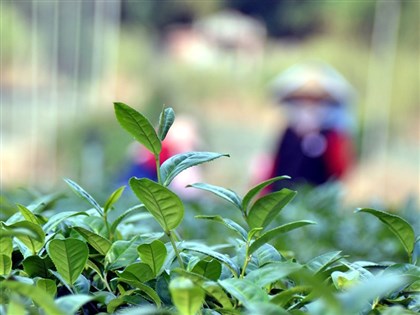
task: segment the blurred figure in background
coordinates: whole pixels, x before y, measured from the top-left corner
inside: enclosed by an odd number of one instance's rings
[[[353,90],[349,83],[334,69],[327,64],[314,62],[294,66],[281,73],[273,82],[272,89],[276,102],[283,107],[287,120],[287,127],[277,146],[270,176],[288,175],[292,177],[292,181],[283,181],[277,182],[277,189],[282,185],[294,186],[303,184],[320,185],[330,180],[339,179],[348,171],[353,162],[352,140],[350,135],[352,120],[349,109],[353,99]]]
[[[200,146],[201,140],[199,136],[196,121],[191,117],[183,115],[178,115],[175,120],[165,139],[162,143],[162,150],[160,154],[160,163],[162,164],[171,157],[177,154],[195,151]],[[148,178],[157,181],[156,163],[153,154],[140,144],[136,142],[129,147],[128,152],[130,160],[130,165],[123,175],[122,184],[127,184],[128,180],[134,176],[140,178]],[[170,186],[173,190],[187,198],[193,198],[198,190],[188,189],[187,191],[184,187],[190,184],[202,181],[202,173],[199,167],[192,167],[179,174],[172,182]]]

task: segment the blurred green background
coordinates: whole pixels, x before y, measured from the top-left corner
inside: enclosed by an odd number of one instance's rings
[[[410,197],[418,198],[420,190],[420,95],[419,91],[420,1],[306,1],[300,0],[254,1],[250,0],[178,1],[43,1],[1,1],[1,170],[2,191],[33,187],[44,192],[55,191],[63,187],[62,176],[71,178],[90,191],[109,192],[129,159],[128,148],[132,140],[117,124],[113,114],[113,101],[124,102],[142,111],[156,123],[163,105],[174,107],[177,114],[188,114],[198,122],[202,150],[229,153],[232,157],[204,166],[205,181],[243,192],[254,182],[255,162],[259,156],[270,154],[285,125],[281,109],[273,102],[268,87],[271,81],[279,72],[296,63],[309,60],[322,60],[332,65],[347,78],[357,92],[357,101],[353,109],[356,122],[354,134],[358,158],[357,166],[344,181],[345,196],[343,202],[360,205],[367,201],[400,206]]]

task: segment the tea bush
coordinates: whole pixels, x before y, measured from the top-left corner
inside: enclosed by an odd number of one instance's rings
[[[183,315],[204,314],[311,314],[315,315],[358,314],[417,314],[420,310],[420,269],[417,264],[420,243],[412,226],[403,218],[394,214],[367,208],[357,210],[356,216],[371,215],[383,223],[393,234],[405,253],[404,262],[375,262],[364,260],[353,260],[340,251],[322,252],[301,261],[299,252],[316,246],[317,238],[313,236],[301,240],[299,246],[286,237],[287,233],[295,229],[309,230],[316,222],[299,218],[288,221],[280,213],[295,197],[296,191],[284,189],[266,194],[260,194],[268,186],[276,181],[287,180],[288,176],[280,176],[258,184],[242,196],[227,188],[203,183],[192,183],[189,189],[198,189],[221,198],[226,205],[220,208],[202,203],[196,218],[201,224],[184,226],[186,208],[184,202],[169,188],[172,180],[187,168],[228,156],[212,152],[189,152],[178,154],[161,163],[160,156],[162,144],[176,116],[170,107],[161,112],[157,132],[148,119],[134,109],[122,103],[115,103],[115,114],[121,126],[154,155],[158,177],[156,182],[146,178],[131,178],[128,184],[140,203],[122,209],[118,206],[125,187],[117,188],[102,205],[74,181],[65,178],[66,184],[91,208],[87,210],[51,211],[58,196],[49,196],[28,205],[17,204],[18,212],[0,222],[0,284],[1,314],[179,314]],[[207,233],[205,228],[199,233],[191,233],[190,229],[199,229],[204,225],[213,226],[219,225],[217,243],[211,242],[214,233]],[[202,239],[186,238],[187,235],[201,235]],[[348,235],[356,245],[358,235]],[[380,248],[385,245],[379,242],[374,245]]]

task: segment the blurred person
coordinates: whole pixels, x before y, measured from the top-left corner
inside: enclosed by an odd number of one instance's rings
[[[332,67],[324,63],[312,62],[293,66],[282,73],[275,79],[272,85],[272,89],[276,102],[282,106],[286,116],[287,126],[277,145],[276,151],[272,164],[270,177],[289,175],[292,181],[279,181],[274,188],[281,188],[280,185],[294,186],[303,184],[320,185],[328,181],[341,179],[347,173],[353,162],[353,154],[351,134],[352,117],[349,112],[349,107],[353,100],[353,90],[349,83]]]
[[[162,144],[162,150],[160,154],[160,163],[162,164],[171,157],[177,154],[195,151],[200,146],[201,140],[199,136],[196,121],[188,116],[182,115],[178,115]],[[128,168],[124,173],[122,181],[125,185],[131,177],[146,178],[157,181],[156,162],[153,154],[137,142],[133,142],[128,149],[130,164]],[[179,174],[169,186],[178,193],[188,198],[195,197],[197,190],[186,190],[184,187],[190,184],[202,181],[202,173],[199,167],[194,167],[186,170]]]

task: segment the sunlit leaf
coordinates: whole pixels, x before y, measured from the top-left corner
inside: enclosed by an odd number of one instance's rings
[[[42,289],[43,290],[49,295],[53,297],[55,297],[55,296],[57,292],[57,287],[54,280],[40,278],[36,280],[36,285],[37,287]]]
[[[81,227],[74,227],[74,231],[75,230],[85,238],[89,244],[101,254],[106,255],[112,244],[109,240],[93,232],[88,230]]]
[[[45,238],[45,234],[41,227],[37,224],[27,221],[21,221],[12,224],[6,227],[6,233],[9,232],[14,236],[15,236],[34,254],[38,252],[44,245]],[[4,234],[3,230],[1,234]]]
[[[230,156],[227,154],[223,154],[211,152],[189,152],[185,153],[181,153],[173,156],[168,159],[162,164],[161,168],[162,180],[165,186],[168,186],[177,175],[183,171],[191,167],[204,163],[209,162],[218,158],[225,156]]]
[[[146,282],[154,278],[155,276],[154,272],[153,271],[148,264],[147,264],[143,262],[139,262],[137,263],[133,263],[127,266],[123,272],[117,272],[120,278],[121,277],[129,280],[133,280],[141,282]]]
[[[285,188],[281,190],[264,196],[259,199],[253,204],[248,213],[247,222],[250,228],[261,227],[265,228],[278,214],[283,208],[285,206],[293,199],[297,192]]]
[[[166,233],[171,230],[176,228],[182,221],[184,214],[184,207],[179,197],[169,189],[161,185],[146,178],[138,179],[134,177],[130,179],[130,186],[136,195],[145,206],[147,210],[151,213]]]
[[[10,257],[4,254],[0,254],[0,276],[4,275],[8,275],[11,271],[12,267],[12,261]]]
[[[22,214],[26,221],[32,222],[33,223],[39,225],[39,222],[37,218],[29,209],[22,205],[18,204],[17,206],[21,214]]]
[[[178,268],[179,269],[173,270],[177,273],[192,280],[196,284],[200,286],[205,292],[208,295],[212,297],[218,301],[225,309],[230,309],[233,307],[230,299],[222,288],[219,283],[213,281],[209,281],[208,279],[201,275]]]
[[[214,259],[210,260],[201,260],[193,267],[192,272],[201,275],[206,278],[214,281],[218,280],[221,274],[222,268],[221,263],[218,261]]]
[[[122,127],[132,135],[135,139],[146,147],[151,152],[156,155],[160,153],[162,149],[161,142],[157,135],[155,130],[147,118],[137,111],[129,106],[125,104],[121,103],[114,103],[114,106],[116,117]]]
[[[142,244],[137,247],[137,250],[142,261],[149,265],[154,275],[157,276],[163,265],[166,258],[167,252],[166,248],[164,243],[158,240],[154,240],[152,243],[146,244]]]
[[[48,253],[52,260],[58,272],[68,284],[73,285],[83,270],[85,266],[88,259],[89,251],[87,245],[83,241],[76,239],[68,238],[63,240],[57,239],[52,240],[48,245],[47,249]]]
[[[200,287],[196,285],[188,278],[182,277],[177,277],[179,278],[172,279],[169,285],[170,290],[173,302],[180,314],[185,315],[195,315],[201,307],[205,296],[204,292]]]
[[[175,114],[174,110],[170,107],[166,108],[161,112],[159,120],[158,135],[160,140],[163,141],[165,138],[170,128],[174,122],[175,120]]]
[[[6,237],[0,237],[0,254],[3,254],[10,257],[13,251],[13,244],[12,237],[8,237],[4,236]]]
[[[118,201],[123,193],[126,186],[121,186],[123,187],[120,187],[113,192],[107,200],[104,206],[104,212],[107,213],[110,209],[114,203]]]

